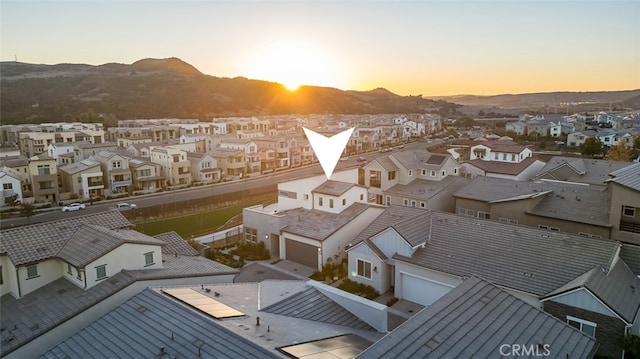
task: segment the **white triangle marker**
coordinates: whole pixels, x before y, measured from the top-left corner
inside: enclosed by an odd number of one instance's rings
[[[327,137],[325,136],[303,127],[305,133],[315,154],[319,161],[327,179],[329,180],[340,158],[342,153],[348,142],[355,128],[350,128],[331,137]]]

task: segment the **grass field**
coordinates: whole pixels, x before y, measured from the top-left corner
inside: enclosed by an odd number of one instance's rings
[[[140,223],[136,225],[136,230],[143,233],[151,236],[166,232],[175,231],[184,238],[188,238],[192,236],[197,236],[216,231],[221,226],[234,216],[241,214],[243,208],[263,203],[264,199],[259,201],[249,201],[245,203],[216,210],[179,217],[144,223]]]

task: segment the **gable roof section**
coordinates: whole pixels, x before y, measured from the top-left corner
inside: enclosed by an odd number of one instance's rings
[[[312,190],[312,193],[316,193],[329,195],[338,197],[345,193],[350,189],[356,186],[356,184],[332,180],[327,180]]]
[[[609,174],[630,165],[630,162],[602,160],[570,157],[554,156],[547,163],[536,175],[535,178],[548,178],[562,181],[584,183],[594,185],[602,185],[609,178]],[[565,173],[557,170],[563,167],[571,168],[571,171]]]
[[[609,214],[610,193],[604,188],[600,186],[588,186],[557,183],[548,183],[543,185],[544,189],[553,192],[548,194],[531,210],[525,213],[539,216],[605,227],[610,227]]]
[[[622,247],[620,253],[620,258],[622,258],[632,271],[635,275],[640,275],[640,245],[629,244],[627,243],[622,243]]]
[[[303,290],[261,310],[269,313],[287,316],[349,327],[357,329],[370,330],[376,330],[340,305],[335,302],[314,287],[308,287]]]
[[[498,285],[532,294],[540,297],[551,292],[596,266],[610,268],[620,245],[617,241],[597,239],[559,232],[552,232],[530,227],[506,224],[493,221],[468,218],[446,213],[433,212],[431,231],[431,238],[424,247],[418,248],[410,258],[397,254],[392,257],[398,260],[460,277],[478,275]],[[425,215],[425,222],[429,218]]]
[[[554,358],[588,358],[593,356],[597,347],[596,340],[550,315],[509,294],[487,281],[474,277],[466,280],[430,306],[422,310],[393,331],[360,354],[359,359],[374,358],[496,358],[499,345],[516,343],[535,345],[548,344]]]
[[[640,191],[640,163],[636,163],[610,173],[611,178],[606,181],[615,183],[626,187],[636,191]]]
[[[451,155],[439,154],[435,154],[425,150],[414,150],[412,151],[406,151],[393,153],[388,156],[391,160],[400,164],[408,170],[423,168],[432,169],[440,169],[446,162],[446,158],[452,158]]]
[[[440,181],[436,181],[422,178],[417,178],[406,184],[396,184],[384,191],[385,193],[412,198],[428,200],[436,197],[440,195],[447,195],[457,189],[466,185],[470,180],[466,178],[457,176],[447,176]]]
[[[370,162],[377,162],[381,167],[387,171],[396,171],[400,168],[387,156],[383,156],[385,157],[379,157]]]
[[[6,253],[14,266],[19,266],[55,257],[79,227],[85,224],[92,224],[104,227],[110,230],[130,228],[132,224],[118,211],[108,211],[49,222],[30,225],[0,231],[0,254]]]
[[[629,325],[633,323],[640,308],[640,279],[629,268],[623,260],[619,259],[608,273],[600,267],[595,267],[585,273],[581,276],[545,296],[542,300],[548,300],[565,294],[579,288],[585,288],[601,302]]]
[[[517,200],[536,197],[541,195],[548,191],[550,186],[545,186],[545,184],[533,182],[525,182],[502,178],[478,176],[465,186],[453,194],[454,197],[468,199],[485,202],[493,202]]]
[[[40,358],[77,357],[129,357],[133,356],[144,357],[162,357],[164,352],[171,357],[197,357],[201,356],[219,358],[278,358],[275,354],[226,329],[211,319],[151,289],[147,289],[133,297],[115,309],[43,354]]]
[[[95,260],[125,243],[157,245],[165,245],[164,241],[143,234],[132,230],[120,229],[113,230],[96,225],[87,224],[83,224],[72,234],[55,256],[71,264],[76,267],[82,268]]]
[[[489,161],[481,159],[477,159],[466,161],[461,165],[471,166],[475,167],[485,172],[489,173],[509,175],[514,176],[518,175],[535,163],[539,160],[532,157],[528,157],[517,163],[510,162],[494,161]]]
[[[163,248],[163,253],[175,255],[192,256],[197,256],[199,252],[190,245],[179,235],[175,231],[171,231],[153,236],[154,237],[161,240],[167,244]]]
[[[362,203],[355,203],[339,213],[331,213],[313,209],[311,210],[300,208],[279,212],[286,216],[286,224],[282,230],[286,232],[321,241],[325,240],[338,230],[368,209],[369,205]]]
[[[370,225],[365,228],[350,242],[348,250],[352,247],[365,240],[370,238],[383,231],[395,224],[411,218],[423,215],[428,212],[423,209],[394,205],[393,205],[385,209]]]

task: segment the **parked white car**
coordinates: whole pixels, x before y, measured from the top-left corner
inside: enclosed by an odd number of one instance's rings
[[[120,210],[133,209],[137,208],[137,206],[136,204],[124,203],[118,203],[116,206],[116,208]]]
[[[64,212],[75,211],[79,210],[83,210],[85,209],[85,205],[80,203],[71,203],[71,204],[64,206],[61,211]]]

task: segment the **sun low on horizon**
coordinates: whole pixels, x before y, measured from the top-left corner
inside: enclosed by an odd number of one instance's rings
[[[246,62],[243,72],[248,78],[276,82],[285,86],[288,90],[293,91],[304,85],[343,88],[345,84],[344,72],[339,63],[338,58],[326,50],[305,42],[290,40],[279,40],[265,45],[255,51]]]

